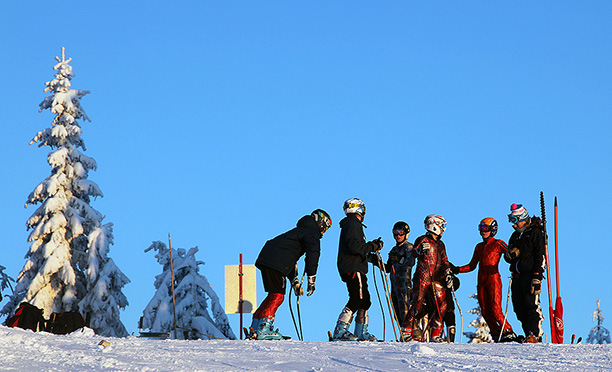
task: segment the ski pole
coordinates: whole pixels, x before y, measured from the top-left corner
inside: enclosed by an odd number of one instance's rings
[[[383,340],[385,340],[386,332],[386,321],[384,311],[384,307],[383,307],[378,288],[376,280],[376,276],[374,270],[372,270],[372,275],[377,295],[379,303],[381,309],[381,313],[383,318]]]
[[[303,341],[303,331],[301,319],[300,308],[300,296],[296,296],[296,303],[298,319],[299,331],[299,337],[300,341]],[[300,282],[300,286],[302,286],[306,271],[304,271]]]
[[[395,322],[397,322],[398,331],[401,338],[401,327],[394,307],[392,304],[391,295],[391,291],[387,276],[386,270],[379,250],[377,253],[379,267],[381,271],[381,275],[383,276],[383,284],[386,285],[385,290],[388,305],[394,331],[396,341],[400,341],[399,340],[395,331]]]
[[[462,343],[463,327],[463,316],[457,298],[455,294],[454,285],[452,285],[451,288],[452,294],[458,309],[460,314],[461,322],[461,328],[460,343]]]
[[[291,295],[293,291],[293,287],[289,292],[289,308],[292,319],[298,340],[303,341],[302,336],[302,332],[301,319],[299,307],[299,296],[296,295],[296,304],[298,317],[298,321],[297,323],[296,321],[292,307],[291,302]],[[298,328],[298,323],[299,321],[299,326]]]
[[[506,306],[505,310],[504,319],[501,330],[499,335],[498,342],[500,342],[502,337],[503,331],[504,328],[507,321],[507,315],[509,306],[510,294],[511,287],[512,281],[512,276],[510,276],[510,279],[508,285],[508,292]]]

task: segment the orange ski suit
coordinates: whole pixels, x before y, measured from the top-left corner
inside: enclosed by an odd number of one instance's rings
[[[469,264],[459,267],[459,273],[464,273],[472,271],[479,265],[477,287],[477,295],[482,315],[490,329],[490,334],[497,340],[498,337],[504,323],[504,314],[501,308],[502,300],[502,286],[501,277],[498,270],[498,265],[501,257],[508,249],[507,245],[502,240],[491,237],[485,242],[478,243],[475,248],[472,259]],[[512,328],[506,320],[503,331],[512,331]]]

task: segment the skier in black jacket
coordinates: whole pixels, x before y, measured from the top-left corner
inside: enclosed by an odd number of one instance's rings
[[[365,340],[373,341],[377,338],[368,332],[369,319],[367,312],[371,304],[367,283],[368,262],[372,253],[379,251],[384,243],[379,239],[366,243],[362,222],[365,215],[365,204],[359,199],[353,198],[345,201],[343,208],[346,216],[340,223],[341,231],[339,245],[337,264],[341,279],[346,283],[350,298],[339,316],[333,335],[333,340]],[[354,314],[356,314],[355,334],[351,333],[348,329],[353,319]]]
[[[299,258],[305,254],[305,271],[308,277],[307,296],[312,295],[315,289],[315,282],[320,252],[320,239],[332,224],[329,214],[320,208],[308,215],[302,217],[297,223],[296,227],[266,242],[257,259],[255,265],[261,272],[264,288],[268,295],[254,313],[251,326],[253,332],[250,336],[257,339],[285,339],[273,326],[276,311],[283,302],[286,288],[285,278],[291,280],[292,288],[297,296],[302,296],[304,292],[299,279],[296,265]]]
[[[521,323],[525,334],[524,342],[531,343],[540,342],[543,331],[542,325],[543,317],[540,304],[541,283],[545,266],[545,239],[541,221],[538,217],[530,217],[526,209],[520,204],[512,204],[509,220],[515,230],[508,241],[508,251],[503,258],[509,263],[512,274],[512,302],[517,318]]]

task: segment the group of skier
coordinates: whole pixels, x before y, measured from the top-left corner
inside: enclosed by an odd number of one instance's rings
[[[539,297],[545,262],[544,234],[539,217],[531,217],[521,204],[512,204],[508,218],[514,229],[508,244],[496,237],[498,222],[492,218],[484,218],[477,227],[483,241],[476,245],[472,258],[468,264],[456,267],[448,259],[442,236],[446,228],[446,221],[441,215],[428,215],[424,222],[426,233],[415,240],[414,245],[408,242],[410,227],[405,221],[396,222],[392,230],[396,245],[389,251],[387,262],[383,262],[380,252],[383,246],[381,238],[366,242],[363,226],[366,210],[363,200],[352,198],[345,201],[343,208],[345,216],[340,222],[340,234],[337,263],[340,278],[346,284],[349,298],[338,317],[331,339],[351,341],[375,341],[376,337],[368,331],[369,318],[368,313],[371,303],[366,274],[369,262],[389,275],[394,317],[400,325],[402,341],[454,342],[455,330],[454,292],[460,285],[457,274],[473,271],[478,266],[477,296],[482,313],[494,342],[514,341],[532,343],[541,342],[543,317]],[[332,224],[330,215],[321,208],[299,219],[296,227],[266,242],[255,263],[261,274],[267,296],[254,313],[248,337],[259,339],[287,339],[274,326],[275,313],[284,300],[287,278],[297,297],[305,293],[298,275],[296,262],[305,254],[306,295],[313,295],[320,252],[320,239]],[[501,309],[502,285],[498,266],[501,256],[510,264],[512,300],[515,313],[522,326],[525,336],[517,337]],[[354,333],[348,329],[354,319],[355,324]],[[446,337],[444,330],[445,323],[447,328]]]

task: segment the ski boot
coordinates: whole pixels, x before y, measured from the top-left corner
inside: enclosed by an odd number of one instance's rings
[[[262,319],[258,318],[253,318],[252,321],[251,326],[247,328],[248,327],[244,327],[243,331],[246,339],[256,339],[256,330],[258,329]]]
[[[537,343],[541,342],[539,338],[530,333],[524,340],[523,343]]]
[[[377,341],[376,337],[368,332],[369,317],[367,314],[367,310],[360,309],[357,312],[355,319],[356,324],[355,325],[355,335],[359,341]]]
[[[430,342],[436,343],[440,343],[445,342],[447,341],[442,337],[442,328],[433,328],[431,332]]]
[[[333,341],[358,341],[357,337],[348,330],[350,323],[347,323],[339,319],[334,330],[333,337],[332,336]]]
[[[274,319],[268,318],[262,318],[258,327],[255,331],[256,339],[259,340],[282,340],[288,338],[279,333],[278,329],[274,330],[273,323]]]
[[[400,333],[401,331],[401,337],[403,342],[407,342],[412,341],[413,337],[413,329],[408,327],[402,327]]]
[[[500,343],[507,342],[514,342],[518,341],[518,337],[511,329],[507,329],[502,332],[501,339],[495,340],[497,342],[502,342]]]
[[[349,327],[353,319],[353,312],[349,307],[345,307],[340,314],[338,318],[337,323],[334,330],[332,338],[333,341],[357,341],[357,337],[348,330]]]
[[[455,339],[456,331],[456,327],[454,326],[451,326],[447,327],[447,334],[448,332],[447,338],[447,342],[452,343],[454,343]]]
[[[356,321],[355,328],[355,336],[357,337],[358,341],[378,341],[376,337],[368,332],[368,324],[364,324],[358,323]]]

